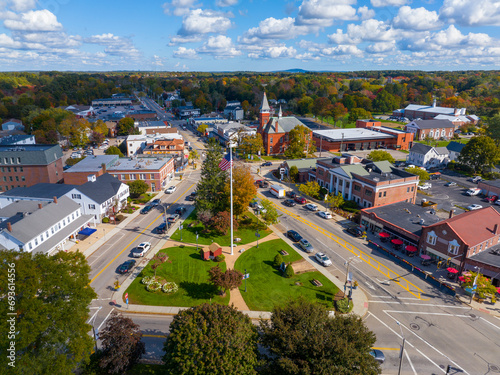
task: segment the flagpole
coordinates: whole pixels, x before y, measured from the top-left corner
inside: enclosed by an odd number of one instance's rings
[[[231,141],[229,142],[230,156],[230,233],[231,249],[231,253],[229,254],[233,255],[233,247],[234,243],[233,238],[233,181],[232,172],[233,168],[232,161],[232,152]]]

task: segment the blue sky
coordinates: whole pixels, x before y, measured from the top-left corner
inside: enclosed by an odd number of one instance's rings
[[[0,71],[41,70],[107,71],[112,70],[203,71],[271,71],[297,68],[316,71],[384,70],[388,69],[453,70],[475,69],[488,70],[500,68],[500,0],[299,0],[295,1],[263,0],[217,0],[209,1],[187,0],[156,1],[104,0],[0,0]]]

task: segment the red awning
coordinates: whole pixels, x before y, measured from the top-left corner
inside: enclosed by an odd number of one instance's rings
[[[403,240],[399,239],[395,239],[391,240],[392,243],[396,245],[401,245],[403,244]]]
[[[412,252],[416,252],[417,250],[417,248],[416,247],[411,245],[407,245],[406,248],[407,251]]]
[[[464,276],[460,276],[458,277],[459,281],[464,282],[465,282],[465,277]]]
[[[432,258],[428,255],[424,254],[423,253],[420,257],[425,260],[429,260]]]
[[[497,288],[497,293],[499,293],[500,295],[500,288]]]
[[[457,272],[459,271],[454,268],[451,267],[447,268],[447,270],[449,273],[453,273],[454,274],[459,273]]]
[[[385,232],[380,232],[379,235],[380,237],[385,238],[389,238],[390,236],[390,234]]]

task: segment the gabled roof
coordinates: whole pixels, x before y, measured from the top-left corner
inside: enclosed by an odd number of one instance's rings
[[[409,151],[411,153],[415,153],[425,155],[433,149],[433,147],[420,143],[414,143],[412,147]]]
[[[343,165],[335,169],[341,169],[347,175],[351,178],[353,177],[352,174],[354,174],[362,176],[369,175],[369,172],[360,164],[356,164],[354,165]],[[334,168],[333,173],[335,170]]]
[[[453,141],[451,141],[446,147],[449,151],[453,151],[459,153],[463,150],[462,149],[467,145]]]
[[[27,165],[47,165],[55,162],[63,157],[63,153],[59,144],[53,145],[21,144],[23,145],[6,145],[0,146],[0,152],[3,157],[8,157],[21,158],[20,166]]]
[[[101,204],[112,198],[117,195],[118,192],[123,183],[108,173],[106,173],[96,178],[94,182],[90,181],[84,184],[77,187],[79,191],[87,196],[97,203]]]
[[[452,122],[470,122],[470,120],[467,116],[463,115],[451,115],[439,114],[433,119],[440,120],[448,120]]]
[[[60,198],[73,189],[78,185],[58,184],[44,183],[40,183],[27,187],[20,187],[9,190],[3,193],[1,197],[10,197],[14,198],[19,197],[28,197],[44,199],[51,199],[55,196],[56,198]]]
[[[381,172],[382,173],[392,173],[394,168],[392,164],[388,161],[385,160],[383,161],[374,162],[373,165],[375,165]]]
[[[436,147],[434,148],[437,153],[437,154],[442,155],[448,155],[449,153],[448,149],[445,147]]]
[[[455,127],[453,123],[447,119],[433,119],[429,120],[418,120],[412,121],[412,124],[413,123],[421,129],[425,129],[446,128],[453,128]],[[410,124],[407,125],[411,125],[411,123]]]
[[[295,117],[291,116],[283,117],[280,118],[276,117],[272,117],[269,121],[264,127],[264,132],[269,134],[276,133],[287,133],[297,126],[301,125],[309,129],[306,125],[303,124],[300,120]],[[278,126],[278,131],[276,131],[276,123]]]
[[[19,221],[14,217],[17,216],[22,219],[23,215],[18,215],[17,214],[30,214],[35,211],[39,209],[39,203],[43,207],[50,202],[46,201],[18,200],[20,201],[16,201],[1,209],[0,210],[0,218],[4,218],[8,221],[12,223],[15,221]],[[9,220],[10,217],[14,220]]]
[[[287,160],[285,161],[289,168],[293,167],[291,166],[296,166],[297,168],[298,169],[315,168],[317,161],[322,161],[320,160],[328,161],[332,159],[330,158],[308,158],[306,159],[299,159]]]
[[[439,224],[446,224],[459,237],[467,244],[470,246],[475,246],[475,245],[493,237],[495,225],[500,225],[500,213],[490,206],[479,210],[469,211],[446,220]],[[434,224],[429,226],[431,228],[438,224]]]

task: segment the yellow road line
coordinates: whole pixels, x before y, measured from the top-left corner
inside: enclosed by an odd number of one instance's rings
[[[165,338],[168,336],[166,335],[157,335],[143,334],[142,337],[148,337],[161,338]]]
[[[163,215],[163,212],[157,216],[150,224],[131,241],[104,267],[92,280],[91,278],[90,284],[105,270],[116,260],[118,256],[119,256],[132,245],[132,243],[136,241],[145,231]],[[175,201],[170,204],[172,204],[176,203],[183,195],[180,195]],[[194,183],[188,187],[185,191],[187,191],[192,188],[191,187],[195,185]]]
[[[325,235],[341,246],[355,255],[381,273],[389,279],[394,282],[414,296],[421,300],[429,300],[427,299],[422,299],[420,294],[424,291],[383,264],[376,260],[370,255],[362,251],[353,245],[341,238],[311,222],[292,212],[271,202],[271,203],[276,209],[285,213]],[[263,199],[268,199],[260,193],[257,193]],[[413,290],[409,290],[411,286]]]
[[[372,347],[372,349],[381,350],[387,350],[385,351],[389,350],[398,351],[402,349],[400,348],[394,348],[378,347]],[[145,336],[144,334],[143,336]]]

